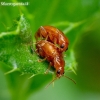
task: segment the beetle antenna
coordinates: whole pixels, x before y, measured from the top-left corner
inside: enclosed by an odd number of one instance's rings
[[[75,84],[76,84],[76,83],[73,79],[69,77],[64,75],[64,77],[70,80]]]
[[[56,77],[44,88],[46,88],[58,78]]]

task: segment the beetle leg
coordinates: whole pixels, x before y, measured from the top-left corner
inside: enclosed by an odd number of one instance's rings
[[[43,37],[46,33],[46,31],[44,27],[42,25],[40,28],[40,37],[43,38]]]
[[[58,44],[57,45],[57,40],[58,39],[54,38],[54,44],[59,48],[60,48]]]
[[[59,45],[57,44],[57,40],[58,39],[54,38],[54,43],[59,49]]]
[[[38,59],[38,62],[42,62],[46,60],[46,56],[44,59]]]
[[[56,37],[55,39],[54,37],[54,43],[56,46],[57,41]]]
[[[48,34],[45,39],[46,40],[48,40]]]
[[[34,50],[34,51],[38,56],[39,54],[38,53],[38,49]]]
[[[45,70],[45,74],[47,74],[51,67],[51,63],[52,65],[51,61],[46,71]]]

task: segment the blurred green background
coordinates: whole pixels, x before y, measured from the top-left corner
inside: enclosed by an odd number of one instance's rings
[[[76,85],[74,84],[70,81],[69,80],[62,77],[61,79],[55,81],[55,83],[54,88],[51,84],[48,88],[44,88],[47,82],[46,82],[44,78],[48,78],[49,76],[40,75],[35,77],[34,82],[36,81],[37,82],[31,85],[36,86],[37,89],[34,88],[35,90],[29,94],[27,100],[41,100],[39,99],[48,100],[96,100],[100,100],[100,0],[22,0],[2,0],[0,3],[3,2],[27,2],[30,4],[27,6],[19,6],[21,7],[15,6],[16,7],[10,6],[4,6],[0,5],[0,32],[2,32],[6,30],[3,24],[3,23],[7,26],[12,26],[13,19],[15,19],[19,14],[20,10],[24,13],[30,24],[32,31],[33,35],[35,33],[38,28],[42,25],[54,25],[60,29],[65,32],[70,41],[69,50],[74,50],[76,60],[78,64],[77,66],[77,70],[76,71],[77,75],[68,72],[67,75],[71,77],[75,80],[77,84]],[[22,94],[19,95],[23,95],[23,94],[20,89],[23,77],[18,75],[21,75],[17,73],[12,74],[12,80],[14,79],[18,80],[16,76],[22,77],[19,81],[15,81],[19,88],[15,88],[14,86],[9,85],[9,76],[5,77],[4,73],[1,69],[0,72],[0,100],[24,100],[27,98],[21,98],[17,99],[17,95],[15,99],[11,97],[11,93],[14,94],[11,91],[11,88],[16,89],[17,89],[16,96],[18,92]],[[70,23],[75,23],[82,22],[83,20],[83,24],[75,28],[69,29],[71,28]],[[44,85],[38,88],[38,86],[41,81]],[[71,31],[66,32],[66,29],[68,29]],[[69,24],[68,25],[65,23],[69,22]],[[24,88],[23,91],[26,89],[26,90],[28,89]],[[28,87],[31,88],[32,90],[32,87]]]

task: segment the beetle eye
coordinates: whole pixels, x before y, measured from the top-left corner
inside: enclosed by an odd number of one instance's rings
[[[60,70],[59,71],[58,69],[57,74],[60,74]]]
[[[59,47],[64,48],[64,44],[63,44]]]

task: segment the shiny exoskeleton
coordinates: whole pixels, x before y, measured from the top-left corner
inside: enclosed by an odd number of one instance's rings
[[[52,26],[41,26],[38,30],[35,35],[36,41],[40,40],[38,39],[40,38],[44,39],[50,42],[51,42],[56,45],[57,44],[59,48],[59,51],[62,52],[67,50],[68,48],[69,43],[68,39],[63,32]]]
[[[36,51],[40,56],[44,58],[49,62],[50,62],[50,66],[53,66],[56,70],[56,75],[59,79],[64,73],[64,71],[65,61],[64,61],[62,53],[59,53],[58,47],[57,47],[52,43],[45,40],[41,40],[37,42],[36,45]]]

